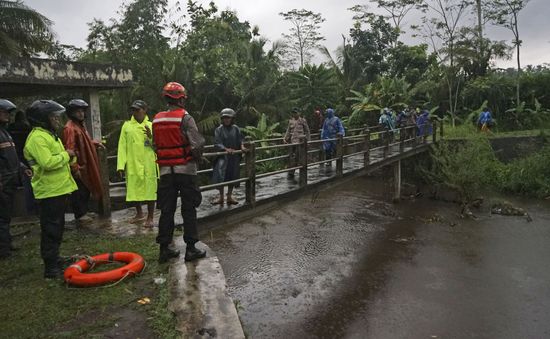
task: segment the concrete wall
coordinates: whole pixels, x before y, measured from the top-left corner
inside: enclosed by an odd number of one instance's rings
[[[498,159],[504,162],[509,162],[515,159],[528,156],[541,150],[544,146],[549,144],[547,143],[542,136],[534,136],[530,137],[511,137],[491,138],[490,141],[492,147]]]

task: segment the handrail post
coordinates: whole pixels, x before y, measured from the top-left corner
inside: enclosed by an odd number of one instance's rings
[[[256,160],[255,144],[250,137],[246,137],[244,145],[247,150],[245,154],[245,171],[248,178],[246,182],[245,189],[245,199],[246,203],[254,207],[256,200],[255,198],[256,194],[256,168],[255,164]]]
[[[433,120],[432,125],[432,140],[434,144],[437,143],[437,120]]]
[[[110,187],[109,182],[109,172],[107,155],[107,151],[103,148],[98,148],[97,152],[99,163],[101,178],[102,194],[101,198],[99,202],[99,215],[102,217],[110,217],[111,215]]]
[[[388,129],[384,134],[384,142],[383,157],[386,158],[388,157],[389,153],[390,136],[390,132]]]
[[[399,152],[402,153],[403,153],[405,144],[405,140],[407,132],[407,131],[406,127],[403,127],[399,129],[400,139],[399,148]]]
[[[320,161],[324,160],[325,153],[324,150],[323,146],[323,142],[320,142],[319,145],[318,161]],[[319,132],[319,140],[322,140],[322,137],[321,139],[322,132]]]
[[[308,170],[308,141],[305,137],[301,137],[300,140],[300,145],[298,148],[298,159],[299,163],[301,166],[299,174],[299,187],[303,187],[307,186]]]
[[[366,126],[365,125],[364,140],[364,166],[365,168],[369,165],[370,161],[370,129]]]
[[[427,143],[428,135],[428,131],[430,126],[428,122],[425,122],[423,126],[422,143],[425,144]]]
[[[338,177],[343,175],[343,164],[344,146],[344,142],[343,135],[339,134],[337,134],[337,140],[336,157],[337,155],[336,164],[336,174]]]

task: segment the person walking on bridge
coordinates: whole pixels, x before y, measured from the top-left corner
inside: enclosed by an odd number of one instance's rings
[[[57,134],[57,130],[61,127],[60,116],[65,112],[65,108],[57,102],[50,100],[39,100],[32,103],[27,112],[28,118],[33,128],[27,139],[24,149],[24,155],[33,171],[33,177],[31,182],[34,194],[39,206],[41,237],[40,251],[45,266],[44,277],[48,279],[61,277],[63,272],[62,267],[63,262],[59,255],[59,249],[62,241],[64,229],[66,203],[71,193],[78,189],[71,173],[70,164],[76,162],[75,152],[71,149],[65,150],[63,143]]]
[[[341,121],[335,114],[334,109],[328,108],[325,113],[326,113],[326,117],[324,121],[321,133],[321,138],[324,140],[331,139],[335,139],[339,135],[345,136],[345,130],[343,125]],[[325,163],[330,166],[332,162],[331,160],[335,154],[337,142],[334,140],[329,140],[324,142],[323,143],[323,148],[325,152],[325,159],[329,160]]]
[[[243,136],[239,128],[234,122],[237,113],[231,108],[225,108],[220,113],[222,124],[216,128],[214,138],[214,145],[217,152],[227,152],[227,154],[216,158],[213,170],[213,182],[218,183],[240,179],[240,168],[241,154],[234,154],[235,151],[244,150],[243,140]],[[234,187],[238,186],[238,184],[228,184],[227,203],[229,205],[239,204],[232,196]],[[211,202],[217,204],[223,205],[224,201],[224,189],[223,186],[219,188],[219,198]]]
[[[130,109],[132,115],[130,120],[125,122],[121,130],[118,147],[117,170],[120,176],[126,178],[126,201],[135,204],[136,211],[136,215],[130,222],[137,222],[144,219],[142,208],[142,204],[146,202],[148,213],[144,226],[152,229],[155,204],[157,197],[157,186],[158,174],[156,162],[156,156],[153,147],[152,123],[149,120],[146,114],[147,104],[142,100],[137,100],[132,103]]]
[[[160,245],[159,262],[164,263],[171,259],[179,256],[180,252],[168,247],[172,241],[175,224],[174,219],[178,195],[181,199],[181,210],[184,221],[184,240],[186,244],[185,261],[192,261],[206,256],[206,251],[196,248],[195,244],[199,241],[196,208],[202,203],[202,196],[197,183],[197,168],[205,142],[204,138],[199,132],[193,117],[183,108],[187,95],[185,88],[177,82],[170,82],[164,86],[162,94],[168,105],[168,110],[156,114],[153,123],[153,133],[157,156],[157,162],[160,168],[160,181],[158,193],[158,205],[161,211],[157,241]]]
[[[296,144],[301,142],[301,138],[305,137],[308,142],[310,139],[310,130],[307,123],[306,119],[300,116],[300,112],[298,108],[293,108],[291,117],[288,124],[283,140],[285,144]],[[289,153],[289,167],[297,167],[297,156],[298,146],[290,146]],[[289,178],[294,178],[295,170],[291,170],[287,173]]]
[[[101,142],[92,140],[87,131],[84,124],[88,107],[88,103],[81,99],[73,99],[68,104],[66,108],[66,113],[69,119],[65,125],[63,132],[63,141],[65,148],[73,150],[76,154],[77,162],[71,165],[72,174],[79,189],[71,195],[71,205],[76,221],[79,222],[87,214],[89,201],[91,196],[93,200],[99,201],[102,197],[102,188],[98,157],[96,148],[106,148]]]
[[[16,106],[10,101],[5,99],[0,99],[0,260],[9,257],[16,248],[12,244],[12,238],[10,232],[10,225],[12,213],[14,196],[16,189],[19,184],[22,171],[28,177],[32,176],[32,172],[20,160],[17,154],[15,143],[6,128],[10,120],[10,115],[16,110]]]

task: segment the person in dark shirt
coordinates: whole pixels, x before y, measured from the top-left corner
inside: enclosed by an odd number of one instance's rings
[[[217,151],[224,151],[228,153],[216,159],[213,170],[213,182],[218,183],[235,180],[239,179],[240,173],[240,166],[241,154],[234,154],[234,151],[243,150],[243,137],[239,128],[234,123],[236,114],[234,110],[230,108],[225,108],[220,113],[222,124],[215,129],[215,139],[214,143]],[[227,205],[238,204],[232,195],[235,184],[228,184],[227,201]],[[219,198],[213,201],[212,204],[218,204],[223,205],[224,201],[224,189],[222,186],[219,190]]]
[[[8,100],[4,99],[0,99],[0,259],[8,258],[15,249],[12,245],[12,240],[10,232],[10,225],[15,191],[20,182],[20,175],[23,170],[27,176],[32,176],[32,172],[22,163],[19,160],[14,141],[6,128],[10,120],[10,114],[16,110],[16,106]]]

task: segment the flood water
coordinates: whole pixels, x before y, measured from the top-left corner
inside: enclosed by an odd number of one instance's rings
[[[206,242],[218,255],[226,276],[230,294],[237,304],[245,333],[252,338],[550,338],[550,208],[547,201],[511,201],[530,212],[534,222],[527,222],[526,218],[490,215],[488,205],[476,212],[478,220],[461,219],[457,206],[424,198],[391,204],[385,192],[390,190],[378,178],[360,178],[332,190],[304,196],[289,204],[243,223],[217,231]]]

